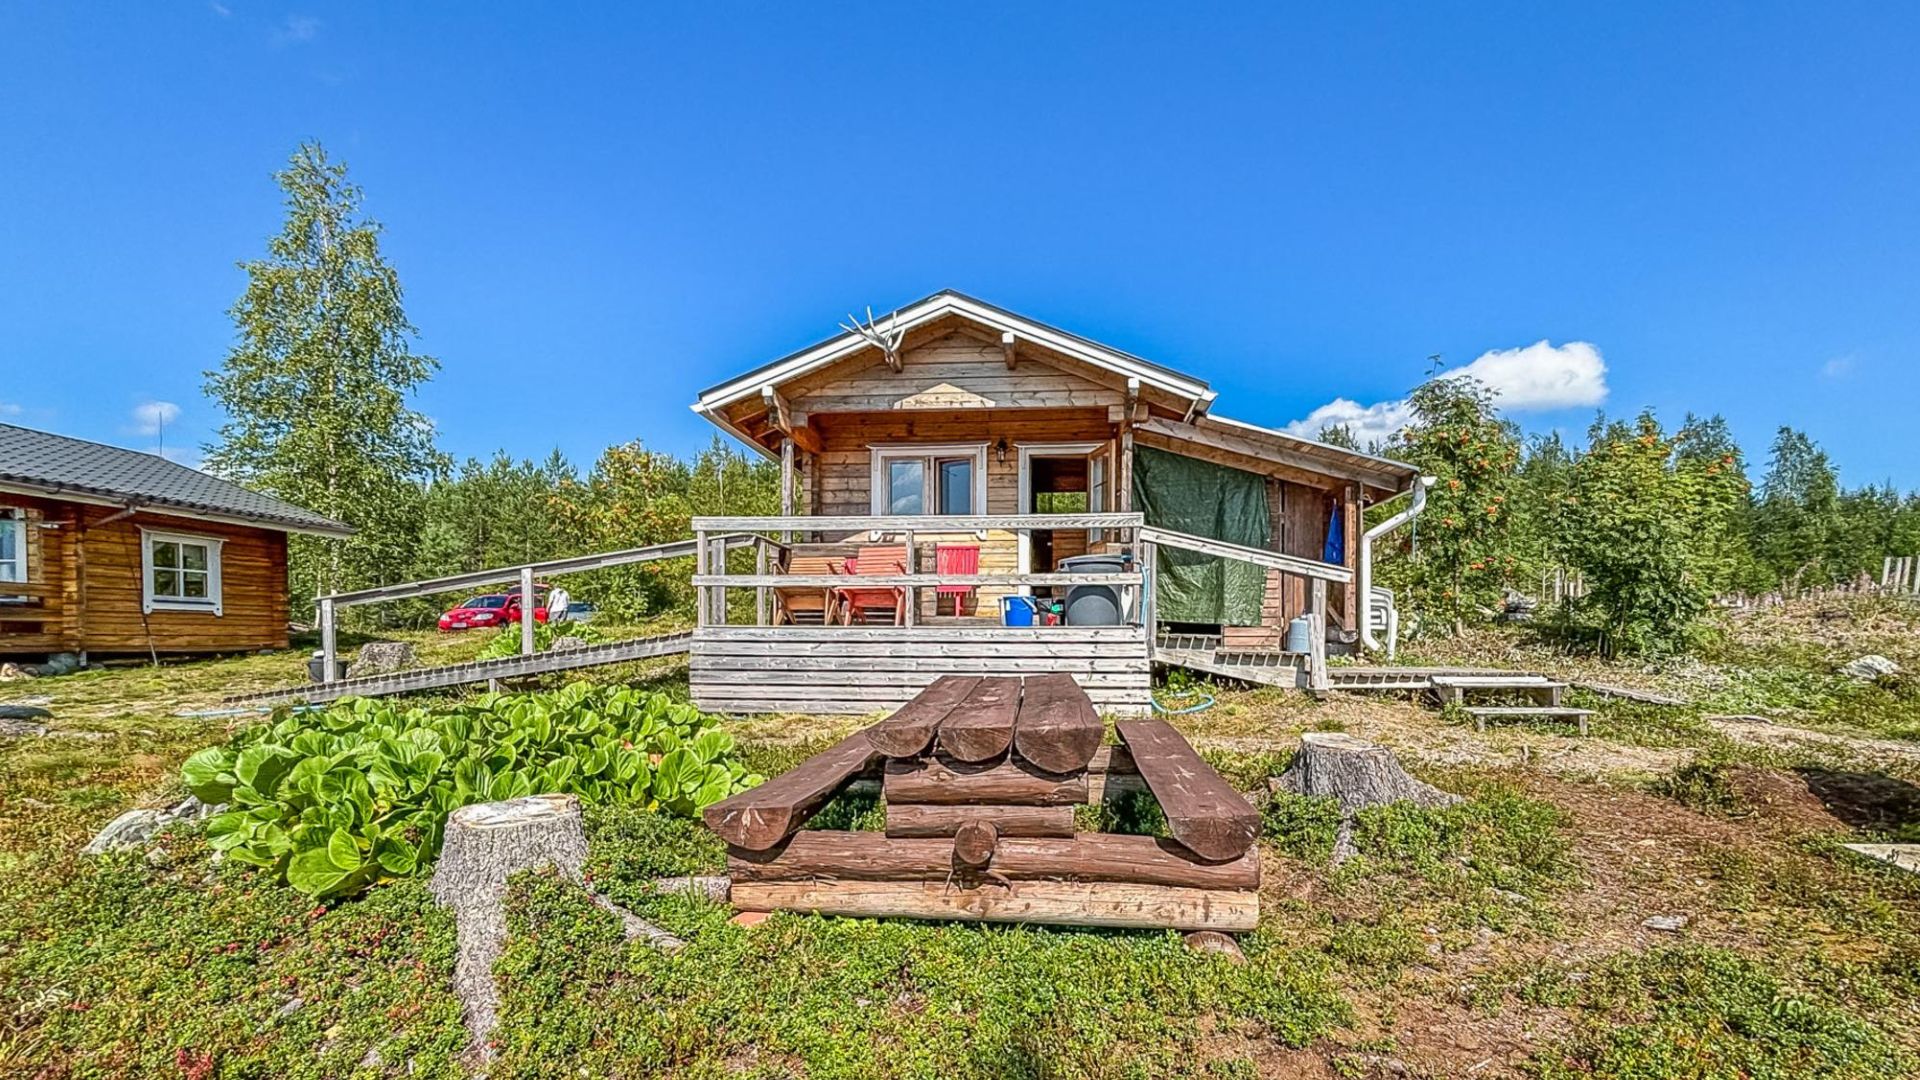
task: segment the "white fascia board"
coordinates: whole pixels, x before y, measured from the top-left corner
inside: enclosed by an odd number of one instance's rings
[[[895,325],[907,331],[951,314],[960,314],[1003,333],[1010,332],[1068,356],[1127,377],[1139,378],[1142,384],[1191,400],[1211,401],[1218,395],[1200,383],[1183,379],[1129,357],[1100,348],[1029,321],[1013,317],[947,293],[900,312]],[[849,356],[870,346],[864,338],[848,333],[798,355],[773,368],[752,373],[725,384],[702,396],[695,409],[711,417],[711,411],[756,393],[762,385],[776,385]]]
[[[1407,474],[1409,487],[1419,471],[1406,463],[1305,438],[1285,432],[1209,413],[1202,417],[1196,418],[1197,422],[1209,422],[1255,434],[1325,450],[1374,464],[1384,471]]]

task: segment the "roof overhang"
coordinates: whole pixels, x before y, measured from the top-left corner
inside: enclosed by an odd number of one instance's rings
[[[1139,422],[1136,430],[1174,442],[1198,446],[1299,471],[1358,483],[1383,495],[1409,490],[1420,474],[1416,468],[1401,462],[1339,447],[1268,428],[1207,413],[1186,422],[1155,417]]]
[[[103,490],[55,484],[36,484],[16,479],[0,481],[0,493],[39,497],[63,501],[157,514],[166,516],[260,529],[269,531],[343,538],[353,536],[356,530],[345,524],[319,525],[223,513],[157,499],[119,494]]]
[[[952,291],[943,291],[899,310],[891,326],[906,331],[949,317],[961,317],[997,333],[1010,333],[1082,362],[1188,402],[1190,416],[1206,413],[1217,394],[1203,381]],[[751,443],[717,414],[720,409],[761,392],[761,387],[781,384],[855,356],[872,346],[864,337],[847,332],[702,392],[692,410]]]

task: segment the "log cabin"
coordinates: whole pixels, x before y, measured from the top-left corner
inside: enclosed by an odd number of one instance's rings
[[[900,706],[941,674],[1071,672],[1105,710],[1139,713],[1148,707],[1152,664],[1168,663],[1285,685],[1324,688],[1326,650],[1342,651],[1377,625],[1388,597],[1366,585],[1362,514],[1368,506],[1411,493],[1416,514],[1425,488],[1412,466],[1218,415],[1215,393],[1202,379],[948,290],[881,317],[850,321],[840,334],[701,392],[693,411],[781,467],[779,516],[696,518],[698,619],[691,650],[692,694],[700,706],[729,711],[867,711]],[[1102,573],[1117,601],[1104,616],[1076,617],[1075,587],[1097,585]],[[744,533],[763,543],[751,567],[726,545]]]
[[[289,614],[287,559],[289,533],[351,536],[350,526],[151,454],[0,423],[0,658],[56,654],[153,656],[244,651],[287,647]]]

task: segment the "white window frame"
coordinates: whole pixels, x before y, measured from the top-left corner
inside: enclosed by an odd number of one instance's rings
[[[1090,458],[1097,454],[1111,451],[1111,441],[1087,441],[1055,443],[1023,443],[1018,445],[1018,512],[1024,515],[1034,513],[1031,468],[1033,458]],[[1023,529],[1018,537],[1017,570],[1023,574],[1034,572],[1031,533]],[[1089,512],[1093,512],[1092,470],[1089,464]],[[1112,483],[1112,460],[1109,456],[1107,467],[1108,476],[1104,478],[1109,487]],[[1090,539],[1101,530],[1088,530]],[[1022,592],[1030,592],[1030,588],[1023,586]]]
[[[141,526],[142,577],[141,588],[144,612],[170,611],[211,613],[216,616],[223,615],[222,578],[222,538],[152,529]],[[203,546],[208,550],[208,598],[198,599],[155,595],[153,591],[154,570],[153,545],[158,542]]]
[[[0,506],[0,528],[14,533],[16,557],[4,565],[13,567],[18,576],[0,576],[0,582],[27,582],[29,572],[25,512],[17,507]]]
[[[924,471],[922,511],[924,516],[951,516],[929,510],[929,504],[937,505],[938,460],[971,457],[973,464],[971,517],[986,514],[988,443],[958,444],[876,444],[870,446],[870,511],[875,516],[898,516],[891,513],[887,496],[888,462],[903,459],[922,460]]]
[[[0,586],[9,583],[24,583],[30,578],[27,511],[16,507],[0,506],[0,530],[10,531],[14,534],[16,557],[1,565],[11,568],[16,576],[5,576],[5,571],[0,571]],[[7,594],[4,589],[0,589],[0,603],[17,604],[27,601],[25,596]]]

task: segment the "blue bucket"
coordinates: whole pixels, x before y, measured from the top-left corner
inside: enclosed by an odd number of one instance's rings
[[[1030,627],[1035,625],[1036,603],[1032,597],[1021,595],[1012,595],[1001,598],[1003,625],[1010,627]]]

